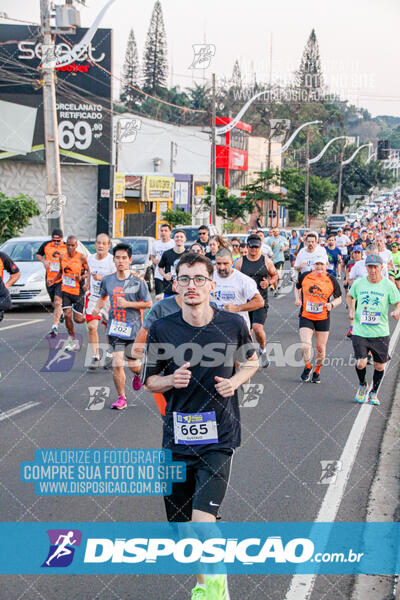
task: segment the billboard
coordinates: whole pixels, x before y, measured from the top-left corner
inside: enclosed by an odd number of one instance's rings
[[[112,58],[111,54],[112,42],[110,29],[98,29],[86,52],[71,64],[56,69],[56,100],[60,157],[61,163],[110,164],[112,147],[112,85],[111,80]],[[0,25],[0,100],[25,107],[37,108],[37,113],[31,151],[26,156],[0,148],[0,159],[9,158],[39,162],[44,162],[44,132],[42,78],[41,66],[42,48],[40,28],[35,26],[9,25]],[[78,27],[75,34],[57,34],[55,38],[56,52],[62,53],[68,50],[82,39],[87,29]]]

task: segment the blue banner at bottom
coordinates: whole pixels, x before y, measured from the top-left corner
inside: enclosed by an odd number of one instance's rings
[[[0,574],[153,574],[206,573],[252,574],[395,574],[400,572],[400,523],[264,523],[178,523],[174,524],[154,523],[109,522],[37,523],[4,523],[0,524]]]

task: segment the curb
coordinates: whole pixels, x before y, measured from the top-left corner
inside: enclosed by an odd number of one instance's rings
[[[400,475],[399,471],[400,459],[400,373],[398,373],[396,381],[392,406],[383,436],[377,468],[370,490],[367,511],[366,521],[389,522],[400,520]],[[400,600],[400,584],[394,576],[378,575],[356,575],[350,600]]]

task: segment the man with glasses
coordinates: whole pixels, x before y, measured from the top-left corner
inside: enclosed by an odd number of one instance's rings
[[[275,285],[277,281],[277,271],[272,261],[261,254],[261,241],[259,236],[251,234],[247,237],[248,255],[238,260],[234,268],[246,275],[255,281],[259,292],[264,302],[264,306],[249,313],[250,323],[259,346],[260,362],[261,367],[266,368],[269,366],[266,349],[266,335],[264,327],[268,312],[268,289],[269,285]]]
[[[251,347],[249,331],[241,317],[211,307],[210,302],[215,286],[213,279],[213,266],[210,260],[200,255],[189,253],[182,257],[177,266],[176,288],[182,304],[182,310],[155,322],[150,328],[147,346],[147,360],[144,369],[144,380],[148,391],[164,394],[167,402],[165,416],[163,420],[163,448],[172,450],[172,460],[186,462],[186,481],[172,484],[172,494],[164,497],[168,522],[190,522],[215,523],[228,486],[233,452],[241,443],[240,422],[237,389],[254,375],[258,367],[257,355]],[[191,596],[192,600],[228,600],[229,595],[226,575],[199,575]],[[226,352],[221,353],[221,360],[214,360],[212,366],[208,366],[210,342],[220,349],[229,347],[233,352],[232,360],[226,361]],[[179,351],[181,346],[190,347],[193,343],[195,339],[196,353],[185,362]],[[170,359],[161,356],[159,350],[162,345],[177,350]],[[193,422],[192,428],[184,427],[187,421]],[[238,370],[235,366],[236,362],[242,363]]]
[[[50,298],[53,308],[53,322],[50,334],[54,337],[58,335],[58,328],[59,322],[63,320],[62,310],[61,275],[54,279],[54,275],[60,271],[60,257],[66,253],[66,246],[63,240],[63,233],[61,229],[54,229],[52,233],[52,240],[42,243],[36,254],[36,259],[42,263],[46,271],[46,288]],[[50,285],[50,280],[55,281]]]
[[[208,226],[204,225],[201,225],[198,229],[198,233],[199,237],[200,238],[195,241],[202,245],[206,253],[210,252],[209,243],[209,230]]]

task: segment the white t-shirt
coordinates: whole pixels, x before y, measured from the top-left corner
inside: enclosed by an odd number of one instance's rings
[[[90,294],[94,297],[99,298],[100,287],[101,281],[97,281],[93,278],[93,274],[99,274],[103,277],[110,274],[114,273],[116,269],[113,257],[109,252],[103,259],[99,260],[96,257],[98,253],[94,253],[87,257],[87,261],[90,271]]]
[[[379,255],[382,259],[385,265],[387,265],[388,262],[392,260],[392,252],[388,249],[386,249],[378,253]]]
[[[171,238],[168,242],[164,242],[160,240],[155,241],[152,246],[151,255],[156,257],[159,262],[164,251],[168,250],[174,247],[175,243]],[[155,269],[155,273],[154,274],[155,278],[160,280],[164,280],[160,273],[157,265]]]
[[[360,278],[368,276],[368,272],[365,263],[365,259],[357,261],[351,269],[349,274],[349,278],[354,281]],[[385,265],[384,263],[382,271],[382,276],[388,277],[388,272],[386,263]]]
[[[308,264],[301,268],[301,273],[312,270],[315,264],[317,258],[324,257],[327,262],[328,260],[327,254],[324,247],[317,245],[313,252],[308,252],[307,248],[302,248],[298,253],[295,262],[294,267],[300,267],[301,264],[305,262]]]
[[[273,256],[273,252],[271,248],[266,242],[265,240],[264,240],[261,247],[261,253],[263,256],[267,256],[268,258],[272,258]]]
[[[225,304],[230,303],[237,305],[245,304],[251,300],[258,292],[257,286],[254,280],[234,268],[232,273],[227,277],[220,277],[215,270],[213,279],[216,283],[216,288],[210,295],[212,300],[219,308],[223,308]],[[236,312],[243,317],[250,331],[250,321],[248,311]]]
[[[348,254],[347,245],[351,242],[350,238],[347,235],[343,234],[341,236],[337,236],[336,238],[336,242],[337,246],[340,250],[343,256],[345,256]]]

